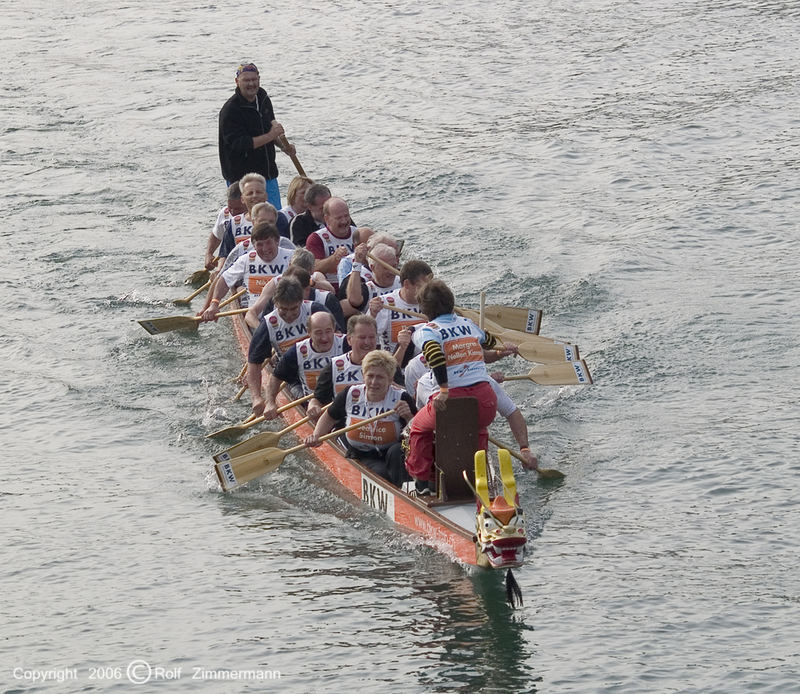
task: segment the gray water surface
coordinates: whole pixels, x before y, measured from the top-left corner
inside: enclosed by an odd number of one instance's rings
[[[245,30],[233,8],[173,0],[119,4],[33,0],[3,7],[1,138],[4,333],[1,426],[6,472],[1,494],[0,684],[3,692],[32,691],[776,692],[800,691],[797,545],[798,195],[798,10],[795,3],[766,1],[522,3],[300,2],[267,10],[254,7]],[[590,388],[541,388],[525,382],[509,383],[543,464],[566,472],[562,485],[541,485],[531,473],[517,476],[532,535],[529,563],[516,574],[526,600],[523,610],[507,609],[498,576],[472,573],[343,497],[326,474],[300,455],[240,493],[220,495],[209,476],[211,455],[221,448],[204,434],[243,418],[248,405],[230,402],[242,360],[227,325],[203,325],[196,334],[147,335],[134,319],[176,313],[171,300],[189,293],[182,280],[200,266],[205,241],[225,194],[216,153],[216,113],[233,88],[233,68],[242,59],[254,60],[306,171],[349,201],[355,220],[406,238],[407,256],[427,259],[467,306],[485,289],[490,301],[544,310],[542,333],[579,343],[597,384]],[[283,190],[291,177],[291,161],[279,154]],[[519,359],[505,370],[523,373],[530,367]]]

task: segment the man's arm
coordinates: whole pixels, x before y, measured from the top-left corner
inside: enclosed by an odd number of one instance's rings
[[[507,418],[510,428],[515,440],[520,448],[520,454],[525,460],[522,465],[527,469],[535,470],[538,469],[538,460],[536,456],[531,453],[528,440],[527,424],[519,409],[515,409]]]
[[[276,142],[284,133],[284,129],[282,125],[275,120],[273,120],[269,131],[261,135],[255,136],[252,139],[252,148],[257,149],[271,142]]]
[[[221,239],[217,238],[212,231],[209,237],[204,257],[204,265],[206,269],[211,270],[216,265],[215,252],[221,243]]]
[[[262,383],[261,371],[262,373],[263,363],[253,363],[248,360],[247,371],[247,381],[251,397],[252,407],[252,411],[255,416],[262,416],[265,406],[265,401],[261,391]]]

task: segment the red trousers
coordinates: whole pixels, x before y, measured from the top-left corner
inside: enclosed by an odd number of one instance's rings
[[[429,481],[434,479],[433,470],[434,457],[433,451],[435,424],[435,410],[431,399],[414,417],[410,425],[409,436],[410,452],[406,459],[406,469],[414,479]],[[495,418],[497,402],[496,395],[489,382],[482,382],[470,386],[450,388],[448,400],[461,397],[475,397],[478,403],[479,448],[486,449],[488,445],[488,427]]]

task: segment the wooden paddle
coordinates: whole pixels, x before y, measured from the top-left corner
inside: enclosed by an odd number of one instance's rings
[[[151,334],[158,334],[178,330],[195,330],[201,321],[200,316],[172,316],[168,317],[148,319],[137,321]],[[220,308],[231,303],[248,291],[244,288],[219,304]],[[233,311],[218,313],[218,317],[222,317],[244,313],[249,309],[238,309]]]
[[[239,400],[249,387],[247,383],[245,382],[240,388],[239,390],[233,398],[232,401],[235,402]]]
[[[294,165],[299,175],[303,177],[308,177],[295,154],[290,154],[286,152],[290,158]],[[289,143],[285,136],[286,135],[281,135],[278,139],[284,151],[289,148]]]
[[[201,316],[172,316],[170,317],[156,318],[137,321],[146,331],[152,335],[179,330],[195,330],[202,320]],[[247,307],[235,310],[218,313],[216,317],[223,317],[242,314],[247,312]]]
[[[506,327],[486,316],[484,319],[486,329],[493,334],[501,334],[505,333],[508,339],[515,342],[531,341],[536,342],[561,342],[560,340],[536,334],[519,331]],[[457,306],[453,308],[458,314],[468,318],[477,324],[479,321],[479,312],[474,310]]]
[[[428,320],[426,315],[415,311],[401,308],[393,305],[387,304],[382,304],[383,308],[391,310],[413,317],[419,318],[427,322]]]
[[[551,363],[533,367],[529,373],[520,375],[505,376],[504,381],[517,380],[529,380],[540,385],[589,385],[593,383],[588,367],[583,360],[569,362]]]
[[[517,345],[519,356],[528,361],[538,363],[548,363],[569,362],[576,361],[580,359],[579,353],[577,345],[567,345],[558,343],[522,342]]]
[[[229,436],[238,435],[254,425],[265,421],[264,414],[247,420],[239,424],[230,426],[208,434],[205,438],[214,438],[222,436]],[[313,398],[313,393],[288,403],[277,410],[279,414],[289,409],[305,402]]]
[[[277,432],[268,431],[256,435],[213,456],[215,462],[223,462],[265,448],[277,446],[282,436],[310,421],[310,417],[307,416]],[[330,403],[321,409],[324,411],[330,406]]]
[[[203,284],[209,281],[210,277],[210,271],[204,268],[194,272],[185,280],[184,284],[188,284],[192,285]],[[215,257],[215,262],[217,260]]]
[[[561,479],[565,477],[565,474],[556,469],[547,469],[539,468],[535,470],[542,478],[551,479]],[[488,440],[499,448],[508,450],[510,454],[522,462],[527,464],[527,461],[517,452],[501,442],[489,435]]]
[[[537,342],[525,341],[518,345],[518,355],[528,361],[539,363],[557,363],[567,361],[575,361],[579,359],[578,347],[574,345],[568,345],[547,341]],[[427,321],[427,316],[421,313],[391,305],[383,304],[383,307],[391,310]],[[502,339],[508,338],[510,342],[518,334],[511,331],[489,331]],[[537,336],[526,336],[528,340]]]
[[[178,306],[189,305],[193,299],[210,286],[211,280],[209,279],[205,284],[200,287],[187,297],[186,298],[178,299],[173,300],[173,304]]]
[[[486,305],[484,308],[484,314],[486,318],[495,322],[507,328],[520,331],[525,333],[538,335],[541,322],[542,311],[533,309],[498,305]]]
[[[303,443],[288,449],[272,448],[267,448],[215,464],[215,469],[222,487],[224,491],[228,491],[279,467],[287,455],[297,452],[308,447]],[[357,423],[329,433],[319,437],[319,441],[325,441],[366,425],[392,414],[395,410],[390,410],[361,421]]]
[[[373,260],[397,276],[401,274],[399,270],[385,261],[375,256],[368,252],[367,257],[372,260]],[[399,250],[398,252],[398,258],[399,256]]]

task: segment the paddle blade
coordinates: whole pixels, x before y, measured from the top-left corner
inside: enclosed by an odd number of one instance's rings
[[[208,282],[210,278],[210,271],[206,269],[202,269],[194,272],[185,280],[185,284],[187,284],[195,286],[202,285]]]
[[[213,456],[215,462],[223,462],[266,448],[275,447],[279,442],[281,437],[278,432],[269,431],[258,434]]]
[[[146,331],[152,335],[164,333],[179,330],[196,330],[200,322],[198,318],[189,316],[173,316],[169,317],[146,319],[137,321]]]
[[[288,452],[278,448],[266,448],[216,464],[215,469],[223,491],[230,491],[279,467]]]
[[[582,359],[578,361],[557,363],[538,366],[533,368],[526,377],[532,381],[540,385],[589,385],[593,383],[588,367]]]
[[[252,424],[250,423],[243,423],[229,426],[206,435],[206,438],[229,437],[237,436],[247,430]],[[263,419],[258,420],[263,422]]]
[[[576,361],[580,359],[577,345],[572,345],[544,342],[525,342],[518,345],[518,355],[528,361],[539,363],[564,362]]]
[[[507,306],[495,305],[486,305],[484,308],[484,316],[493,321],[506,328],[531,334],[538,335],[540,327],[542,312],[539,310]]]
[[[556,469],[541,469],[541,468],[536,471],[540,477],[546,479],[563,479],[566,475],[560,471]]]

